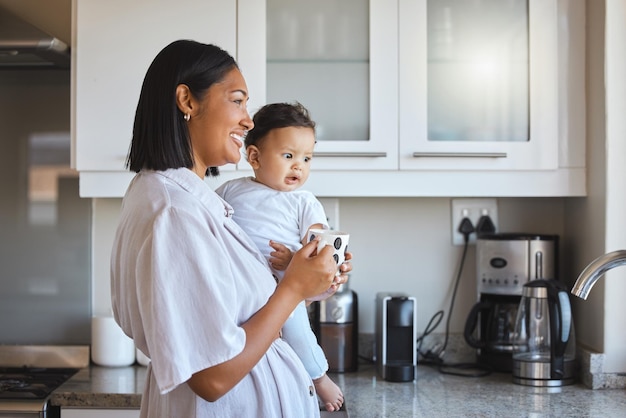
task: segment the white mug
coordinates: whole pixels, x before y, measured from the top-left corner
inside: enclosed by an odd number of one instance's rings
[[[315,238],[320,237],[317,249],[318,252],[322,250],[326,245],[332,246],[334,250],[333,256],[338,266],[338,270],[337,274],[339,274],[339,267],[345,260],[345,254],[349,241],[350,235],[346,232],[327,229],[309,229],[307,242],[309,242]]]

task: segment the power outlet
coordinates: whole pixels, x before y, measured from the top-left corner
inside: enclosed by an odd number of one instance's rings
[[[462,220],[465,217],[469,218],[475,228],[480,218],[483,214],[487,214],[491,219],[497,231],[498,220],[497,211],[497,199],[451,199],[451,215],[452,213],[451,225],[452,245],[464,245],[464,236],[458,230]],[[469,243],[473,245],[476,241],[476,233],[470,235]]]
[[[339,221],[339,198],[317,198],[322,204],[324,208],[327,217],[327,221],[330,229],[336,230],[340,230]]]

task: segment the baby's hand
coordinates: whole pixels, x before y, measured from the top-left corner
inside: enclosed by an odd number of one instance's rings
[[[294,254],[284,245],[280,243],[270,240],[269,244],[275,251],[271,252],[269,262],[271,266],[275,269],[279,271],[283,271],[287,268]]]

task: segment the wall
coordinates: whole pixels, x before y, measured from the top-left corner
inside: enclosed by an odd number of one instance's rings
[[[570,272],[579,272],[591,261],[604,253],[625,248],[626,212],[626,175],[624,161],[626,142],[626,122],[623,117],[626,106],[626,87],[624,76],[626,69],[626,51],[623,40],[625,35],[626,0],[587,1],[587,167],[588,197],[567,199],[565,227],[572,238],[570,252],[571,262],[567,266]],[[626,370],[626,335],[623,331],[624,299],[626,292],[626,269],[616,269],[608,272],[597,282],[586,301],[573,298],[573,305],[578,343],[591,351],[603,353],[599,372],[607,374],[623,374]]]
[[[626,152],[626,122],[624,115],[626,108],[626,47],[623,42],[626,37],[626,0],[606,0],[606,51],[605,72],[606,94],[606,203],[606,250],[611,251],[626,248],[626,193],[626,167],[624,159]],[[604,342],[606,357],[605,372],[626,372],[626,335],[623,331],[623,306],[626,293],[626,272],[622,269],[608,272],[605,293],[606,302],[604,308],[605,319],[604,326]]]
[[[424,329],[432,316],[441,309],[448,313],[455,278],[463,247],[451,245],[450,222],[450,198],[340,198],[340,228],[351,232],[350,249],[354,254],[353,270],[350,280],[351,288],[357,292],[359,299],[360,332],[374,333],[374,298],[377,291],[402,291],[417,298],[418,331]],[[563,235],[564,198],[507,198],[498,200],[498,218],[501,232],[528,232]],[[109,271],[109,255],[121,199],[94,199],[94,314],[108,313],[110,308]],[[466,317],[476,298],[474,246],[470,246],[451,320],[451,332],[462,332]],[[445,319],[435,332],[444,332]]]

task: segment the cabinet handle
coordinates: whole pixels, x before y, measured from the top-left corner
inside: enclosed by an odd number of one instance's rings
[[[386,157],[388,153],[384,152],[314,152],[313,155],[315,157],[351,157],[349,158],[356,157]]]
[[[508,153],[498,152],[470,152],[466,153],[458,152],[414,152],[412,156],[416,158],[425,157],[438,157],[471,158],[506,158]]]

